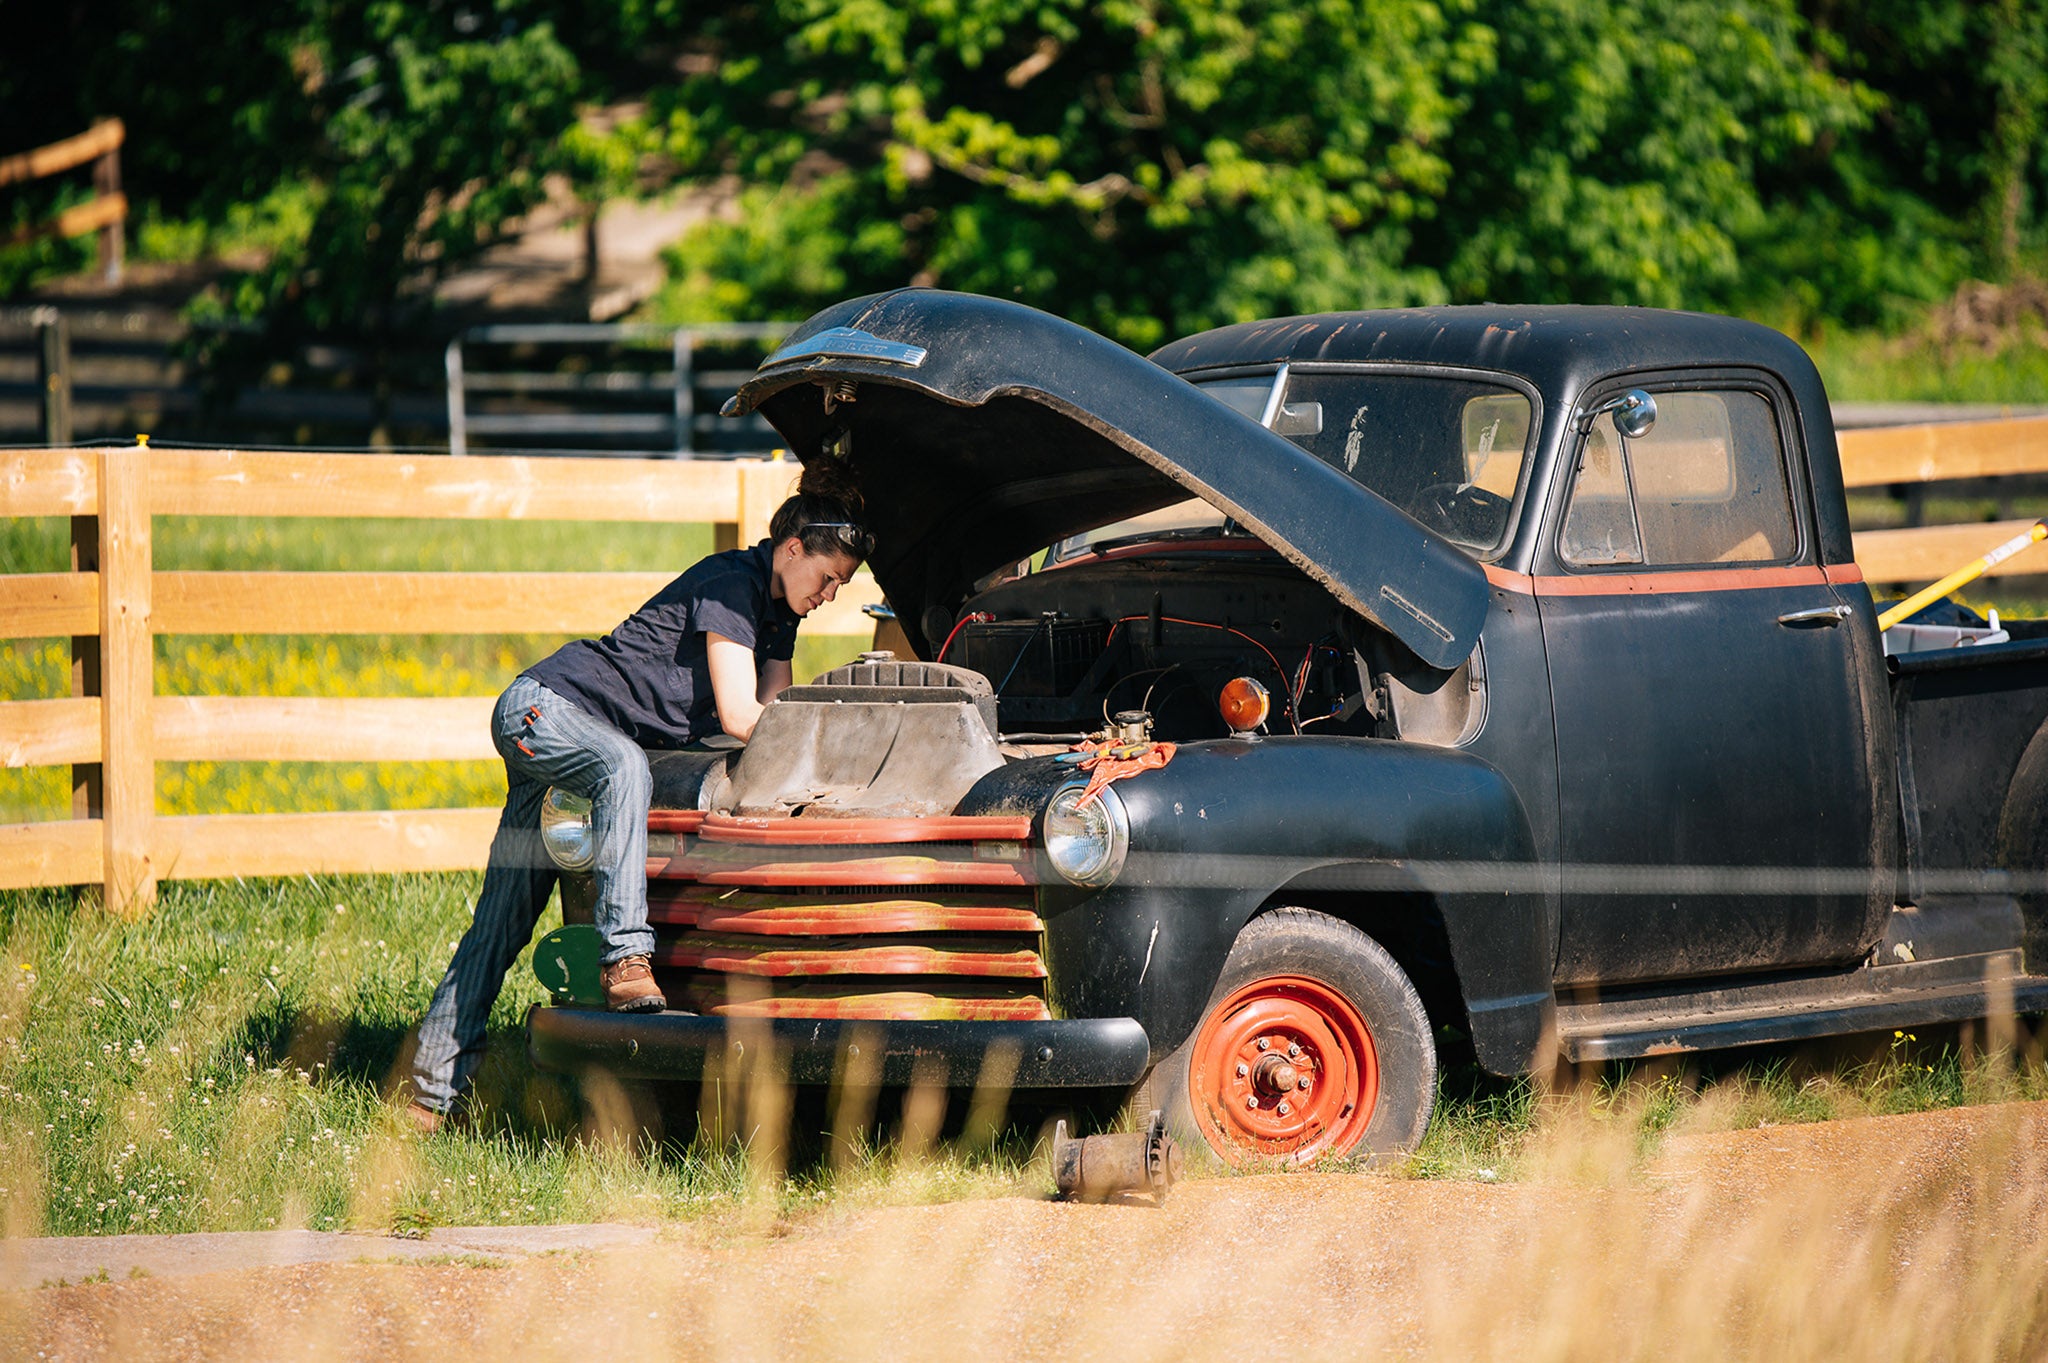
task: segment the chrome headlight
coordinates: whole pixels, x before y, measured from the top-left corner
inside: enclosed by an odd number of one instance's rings
[[[1086,781],[1077,781],[1058,789],[1044,812],[1042,823],[1045,850],[1054,870],[1076,885],[1097,887],[1111,884],[1122,870],[1129,846],[1129,825],[1126,807],[1113,789],[1105,788],[1084,806],[1081,801]]]
[[[595,843],[591,820],[592,803],[589,799],[551,786],[543,797],[540,816],[542,842],[550,859],[563,871],[588,871],[594,863]]]

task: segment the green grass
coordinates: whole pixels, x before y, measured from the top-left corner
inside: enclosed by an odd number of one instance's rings
[[[712,550],[711,525],[622,522],[399,520],[376,518],[255,518],[162,516],[153,525],[153,562],[159,570],[402,571],[680,571]],[[17,518],[0,521],[0,573],[63,571],[68,567],[69,523],[60,518]]]
[[[1933,402],[2048,406],[2048,348],[2015,340],[1992,353],[1968,344],[1945,348],[1926,341],[1874,332],[1833,332],[1803,342],[1821,372],[1832,400],[1839,402]]]
[[[476,1083],[475,1121],[428,1141],[409,1139],[386,1102],[402,1073],[406,1042],[466,921],[478,877],[450,875],[167,884],[153,917],[132,925],[75,905],[63,891],[0,893],[0,1216],[8,1233],[74,1234],[308,1227],[423,1231],[437,1225],[688,1218],[754,1208],[778,1216],[829,1203],[926,1200],[1034,1186],[1017,1139],[901,1162],[890,1149],[865,1147],[837,1168],[766,1169],[737,1144],[637,1147],[591,1136],[591,1116],[573,1086],[526,1063],[520,1030],[526,1008],[544,997],[522,958],[491,1016],[491,1054]]]
[[[1031,1130],[978,1131],[935,1149],[903,1148],[878,1129],[826,1159],[820,1102],[798,1112],[788,1168],[775,1145],[691,1141],[671,1110],[671,1141],[649,1147],[607,1135],[604,1097],[532,1068],[523,1053],[521,1019],[543,994],[522,959],[491,1016],[491,1053],[476,1082],[473,1120],[427,1141],[408,1138],[389,1104],[404,1073],[406,1044],[468,915],[478,877],[452,875],[168,883],[151,918],[124,924],[52,890],[0,893],[0,1230],[19,1235],[312,1227],[421,1232],[440,1225],[739,1217],[741,1224],[870,1206],[1049,1191],[1043,1166],[1031,1163]],[[1787,1055],[1711,1060],[1683,1071],[1613,1066],[1566,1096],[1540,1096],[1532,1084],[1452,1070],[1422,1150],[1395,1175],[1501,1181],[1547,1176],[1563,1150],[1606,1136],[1630,1169],[1676,1134],[2048,1096],[2039,1059],[2014,1068],[1902,1034],[1879,1053],[1819,1063]]]
[[[1670,1138],[1729,1130],[1932,1111],[1948,1108],[2048,1098],[2048,1073],[2037,1042],[2017,1064],[2011,1056],[1959,1048],[1953,1029],[1928,1029],[1925,1039],[1917,1032],[1838,1039],[1811,1050],[1772,1048],[1694,1057],[1689,1064],[1614,1063],[1579,1076],[1572,1087],[1546,1094],[1531,1080],[1495,1078],[1466,1065],[1441,1080],[1437,1110],[1422,1146],[1403,1172],[1412,1177],[1489,1181],[1525,1179],[1557,1167],[1560,1146],[1578,1148],[1603,1142],[1620,1151],[1616,1161],[1628,1171],[1661,1153]]]

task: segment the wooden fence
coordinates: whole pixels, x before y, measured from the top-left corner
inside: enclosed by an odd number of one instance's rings
[[[346,761],[491,759],[487,698],[328,698],[155,696],[152,684],[156,634],[476,633],[604,633],[669,579],[667,573],[307,572],[154,572],[150,556],[154,515],[713,522],[721,548],[756,540],[797,472],[794,463],[221,452],[133,448],[0,452],[0,516],[71,518],[73,571],[0,577],[0,638],[70,637],[73,661],[70,698],[0,703],[0,765],[72,768],[73,819],[0,827],[0,890],[41,885],[98,885],[115,911],[146,908],[160,878],[465,869],[480,866],[498,814],[492,809],[159,817],[154,809],[156,761]],[[1852,488],[2048,472],[2048,418],[1843,432],[1845,474]],[[1864,532],[1855,543],[1872,583],[1928,581],[2013,533],[2024,522]],[[861,605],[879,598],[865,575],[807,624],[817,634],[867,633]],[[2048,572],[2048,549],[2004,565],[2004,572]]]
[[[125,128],[120,119],[105,119],[84,133],[32,150],[0,158],[0,186],[47,177],[90,164],[93,168],[95,198],[64,209],[42,223],[32,224],[0,238],[0,245],[11,246],[47,237],[70,237],[98,231],[100,262],[104,277],[111,283],[120,280],[128,203],[121,189],[119,150],[125,139]]]
[[[1939,481],[1984,479],[2048,472],[2048,417],[2021,418],[1860,429],[1838,434],[1845,480],[1851,490]],[[1855,535],[1856,556],[1871,583],[1927,583],[2026,529],[2036,517],[2025,520],[1866,531]],[[1994,567],[1994,575],[2048,574],[2048,549],[2038,549]]]
[[[62,765],[73,768],[73,819],[0,826],[0,889],[40,885],[97,884],[116,912],[147,907],[160,879],[333,872],[425,871],[479,867],[498,814],[494,809],[157,817],[156,761],[359,761],[489,759],[488,698],[157,697],[152,689],[155,634],[604,633],[666,583],[670,573],[302,572],[152,572],[151,525],[155,515],[712,522],[720,548],[758,540],[798,470],[793,462],[338,455],[129,449],[0,451],[0,516],[71,517],[73,572],[0,577],[0,638],[71,637],[72,697],[0,703],[0,758],[7,766]],[[812,633],[857,634],[873,628],[859,606],[880,598],[866,574],[806,623]]]

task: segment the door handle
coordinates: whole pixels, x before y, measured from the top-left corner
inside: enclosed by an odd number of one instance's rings
[[[1837,604],[1792,612],[1779,616],[1776,621],[1782,626],[1790,628],[1827,628],[1835,626],[1852,615],[1850,606]]]

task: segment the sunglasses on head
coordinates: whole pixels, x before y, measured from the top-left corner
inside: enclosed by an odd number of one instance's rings
[[[874,537],[872,533],[860,525],[850,522],[831,522],[813,521],[803,527],[803,533],[821,529],[834,531],[836,540],[855,556],[864,559],[873,551]]]

